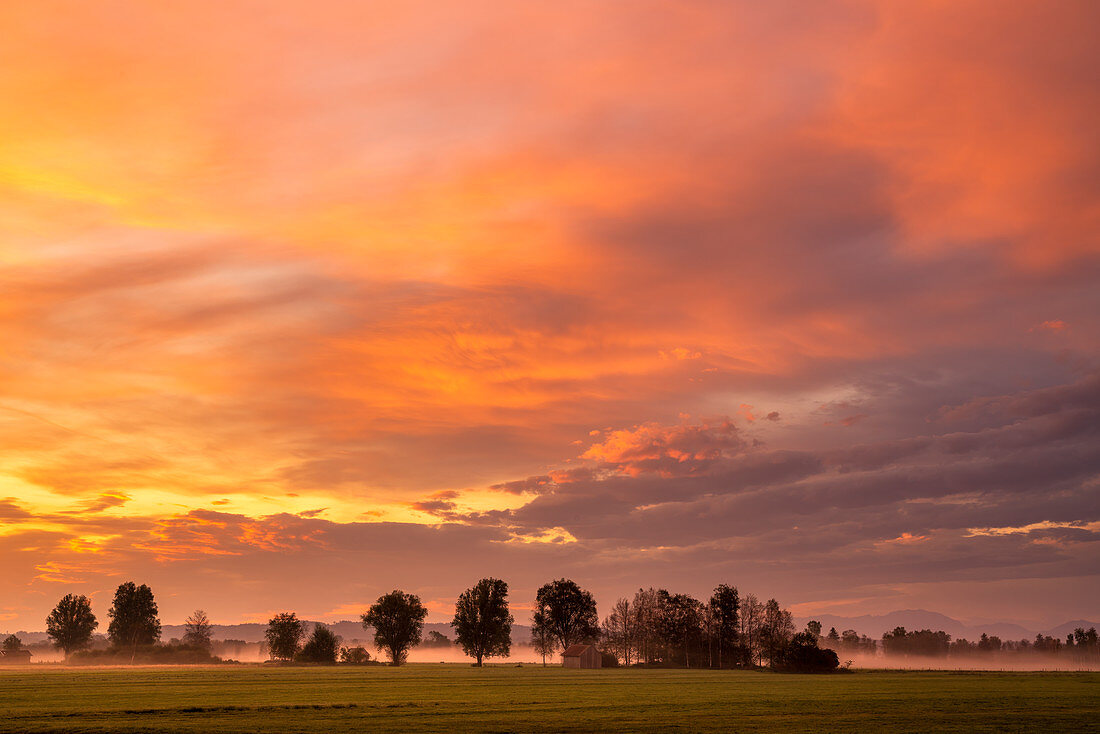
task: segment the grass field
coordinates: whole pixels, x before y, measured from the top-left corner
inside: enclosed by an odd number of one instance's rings
[[[527,666],[474,668],[458,665],[411,664],[404,667],[240,667],[104,669],[31,668],[0,670],[0,732],[176,732],[196,732],[491,731],[496,732],[613,730],[630,731],[863,732],[977,732],[1100,732],[1100,673],[859,672],[826,676],[783,675],[760,672],[614,669],[587,671]]]

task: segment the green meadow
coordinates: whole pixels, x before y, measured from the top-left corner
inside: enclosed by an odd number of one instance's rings
[[[275,667],[256,665],[208,667],[76,668],[45,666],[0,671],[0,732],[329,732],[474,731],[507,732],[568,731],[911,732],[1049,732],[1100,731],[1100,673],[1038,673],[866,671],[820,676],[784,675],[765,672],[631,669],[573,670],[535,666],[491,666],[481,669],[455,664],[411,664],[404,667]]]

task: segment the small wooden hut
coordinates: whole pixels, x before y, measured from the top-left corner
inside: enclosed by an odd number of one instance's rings
[[[578,668],[593,669],[602,667],[602,656],[595,646],[590,644],[575,644],[568,647],[564,652],[562,658],[563,667],[570,668]]]

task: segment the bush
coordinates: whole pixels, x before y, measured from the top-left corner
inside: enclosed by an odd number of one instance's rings
[[[805,633],[801,633],[794,636],[793,640],[780,651],[773,661],[772,667],[776,670],[784,672],[811,673],[823,673],[835,671],[839,665],[838,655],[832,649],[822,649],[818,647],[816,637]]]
[[[602,662],[602,667],[607,668],[614,668],[619,667],[619,660],[614,654],[607,652],[601,652]]]
[[[812,673],[834,672],[839,666],[839,660],[837,655],[833,650],[814,647],[797,647],[784,657],[783,661],[777,669],[787,672]]]

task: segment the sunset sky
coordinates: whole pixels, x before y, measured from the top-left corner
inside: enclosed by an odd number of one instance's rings
[[[422,596],[434,621],[449,621],[457,593],[485,575],[507,579],[520,624],[540,583],[566,575],[596,593],[602,618],[616,598],[651,585],[705,597],[718,582],[781,601],[799,616],[929,608],[963,619],[1057,623],[1100,614],[1100,6],[1094,0],[746,2],[699,0],[431,2],[35,2],[0,4],[0,628],[37,630],[62,594],[89,593],[102,626],[114,587],[128,579],[153,586],[165,624],[203,607],[215,622],[261,621],[284,609],[309,619],[353,619],[380,594],[398,587]]]

